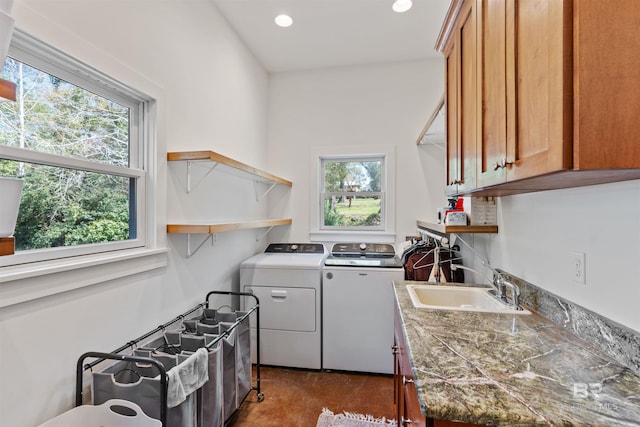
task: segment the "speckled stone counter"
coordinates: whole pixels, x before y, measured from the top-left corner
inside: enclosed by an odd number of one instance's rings
[[[494,425],[575,425],[640,426],[640,378],[630,370],[569,332],[536,313],[529,315],[515,315],[422,309],[414,308],[405,287],[409,282],[399,282],[394,285],[421,408],[424,415],[431,418]]]

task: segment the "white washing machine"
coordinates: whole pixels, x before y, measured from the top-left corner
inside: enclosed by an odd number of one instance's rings
[[[260,364],[313,369],[321,369],[322,352],[321,347],[322,333],[321,314],[322,270],[327,253],[322,244],[302,243],[275,243],[268,246],[264,253],[258,254],[242,262],[240,268],[240,287],[243,292],[250,292],[258,297],[260,305]],[[256,313],[250,318],[252,343],[252,362],[256,362]]]
[[[389,374],[393,373],[393,357],[392,350],[394,330],[394,300],[393,281],[404,279],[404,270],[393,246],[388,244],[340,243],[334,245],[325,263],[323,275],[323,369],[327,369]]]

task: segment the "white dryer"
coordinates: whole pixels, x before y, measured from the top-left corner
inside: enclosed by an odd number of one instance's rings
[[[260,364],[313,369],[321,369],[322,348],[321,310],[322,271],[327,252],[322,244],[302,243],[275,243],[268,246],[264,253],[258,254],[242,262],[240,268],[240,286],[242,291],[252,293],[258,297],[260,306]],[[254,312],[251,319],[252,335],[252,361],[256,363],[256,321]]]

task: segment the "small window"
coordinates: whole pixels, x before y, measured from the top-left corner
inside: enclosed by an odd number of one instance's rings
[[[349,157],[347,158],[321,158],[321,190],[320,194],[321,216],[320,229],[369,230],[384,230],[385,218],[384,157]]]
[[[12,263],[27,262],[134,247],[144,246],[145,212],[145,172],[143,168],[145,103],[136,93],[83,64],[23,34],[17,33],[1,76],[17,85],[17,101],[0,103],[0,176],[22,178],[24,186],[15,234],[16,258],[12,257]]]

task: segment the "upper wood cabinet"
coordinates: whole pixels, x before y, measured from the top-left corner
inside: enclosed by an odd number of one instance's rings
[[[624,0],[615,3],[569,0],[453,0],[436,46],[445,55],[447,118],[447,194],[504,195],[640,178],[640,146],[637,142],[640,126],[637,114],[640,109],[640,97],[631,95],[640,92],[640,39],[636,36],[640,12],[634,0]],[[474,173],[472,178],[462,173]],[[475,28],[466,35],[464,30]]]
[[[473,2],[465,2],[462,6],[456,22],[456,27],[445,52],[445,70],[447,83],[445,96],[446,100],[447,160],[446,170],[447,176],[447,193],[453,194],[474,189],[476,185],[476,125],[475,121],[476,113],[477,72],[476,9]]]

